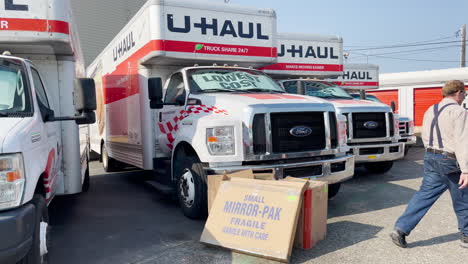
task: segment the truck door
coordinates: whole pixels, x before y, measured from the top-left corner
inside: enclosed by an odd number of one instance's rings
[[[44,184],[50,188],[46,188],[47,195],[46,198],[49,200],[56,190],[55,186],[58,174],[58,167],[60,159],[60,148],[58,139],[59,131],[59,122],[47,122],[47,115],[51,113],[52,109],[49,102],[44,84],[42,81],[38,72],[35,68],[31,67],[31,72],[37,100],[44,125],[42,132],[42,136],[45,140],[44,147],[46,149],[47,161],[44,178]]]
[[[174,146],[173,145],[179,125],[180,118],[185,112],[185,105],[187,93],[182,73],[179,72],[172,75],[167,86],[166,93],[164,97],[164,103],[175,104],[173,105],[165,105],[163,109],[160,112],[158,123],[159,129],[161,133],[158,134],[159,143],[163,151],[170,155],[171,152]]]

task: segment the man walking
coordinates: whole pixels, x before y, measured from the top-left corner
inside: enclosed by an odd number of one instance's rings
[[[461,234],[461,246],[468,249],[468,187],[468,142],[468,112],[460,106],[464,99],[466,93],[463,81],[453,80],[446,83],[442,89],[444,99],[428,109],[424,116],[422,132],[422,137],[426,150],[424,161],[424,172],[422,185],[412,198],[403,214],[397,221],[391,236],[393,243],[403,248],[407,247],[406,238],[440,196],[448,189],[450,193],[454,210],[457,217],[459,230]]]

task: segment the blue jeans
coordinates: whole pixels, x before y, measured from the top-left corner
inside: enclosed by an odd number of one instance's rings
[[[458,228],[464,235],[468,235],[468,188],[460,190],[458,183],[461,173],[456,159],[450,158],[442,154],[426,153],[424,159],[424,172],[422,185],[419,190],[414,194],[402,216],[396,221],[395,228],[408,235],[416,226],[439,197],[448,189],[451,195],[452,203],[458,222]],[[433,223],[436,225],[439,223]]]

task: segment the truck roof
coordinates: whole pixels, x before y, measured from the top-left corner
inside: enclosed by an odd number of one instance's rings
[[[276,35],[278,52],[278,58],[277,63],[261,68],[265,72],[277,78],[281,78],[293,76],[308,77],[337,77],[343,73],[343,40],[340,36],[328,35],[307,34],[287,33],[281,33]]]
[[[23,1],[12,4],[0,6],[0,48],[1,52],[7,50],[14,54],[45,54],[68,55],[73,55],[79,52],[78,37],[76,31],[70,4],[70,0],[37,0],[33,1]]]
[[[90,66],[91,69],[101,63],[111,68],[103,71],[109,71],[126,61],[136,59],[143,64],[150,64],[180,66],[186,66],[195,64],[208,65],[213,63],[224,64],[237,64],[241,66],[251,66],[258,67],[276,62],[276,51],[274,35],[276,31],[276,13],[271,9],[260,9],[200,1],[172,0],[149,0],[107,46]]]

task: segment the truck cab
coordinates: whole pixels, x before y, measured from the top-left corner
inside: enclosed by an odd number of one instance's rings
[[[414,123],[413,119],[404,116],[398,115],[399,125],[399,134],[400,138],[399,142],[401,142],[405,143],[405,155],[407,154],[410,147],[416,144],[417,140],[416,136],[414,134]],[[375,95],[369,94],[365,94],[365,99],[363,100],[367,100],[382,103]],[[361,94],[351,93],[350,95],[354,98],[358,100],[361,99]]]
[[[269,77],[260,71],[246,68],[205,66],[184,68],[173,74],[166,84],[164,98],[161,92],[151,100],[153,108],[157,110],[159,133],[157,150],[160,155],[170,155],[172,162],[172,180],[175,184],[179,200],[186,203],[186,207],[199,206],[195,197],[200,194],[197,188],[206,193],[205,185],[208,175],[251,169],[255,171],[274,169],[277,179],[289,176],[327,181],[334,196],[338,190],[340,183],[350,178],[354,167],[353,155],[345,154],[348,149],[345,143],[344,119],[337,119],[333,106],[326,101],[305,96],[289,95]],[[153,91],[162,91],[157,84]]]
[[[383,103],[354,99],[346,90],[335,84],[330,82],[318,80],[296,79],[280,81],[281,86],[291,93],[298,93],[298,87],[302,86],[304,94],[321,98],[330,101],[335,107],[337,112],[346,116],[348,124],[347,134],[348,138],[347,144],[352,148],[351,152],[355,155],[356,164],[363,164],[368,170],[378,173],[383,173],[391,169],[394,161],[400,159],[404,156],[405,145],[400,141],[398,116],[394,115],[392,109]]]
[[[86,190],[89,186],[89,128],[87,124],[94,122],[95,92],[92,80],[81,79],[83,72],[79,51],[79,45],[75,37],[71,38],[73,24],[68,1],[44,1],[28,4],[16,5],[7,0],[2,12],[0,38],[0,50],[4,53],[0,57],[0,233],[4,239],[0,240],[0,263],[43,263],[47,260],[49,232],[48,206],[56,195],[76,194]],[[54,27],[58,24],[64,27]]]

